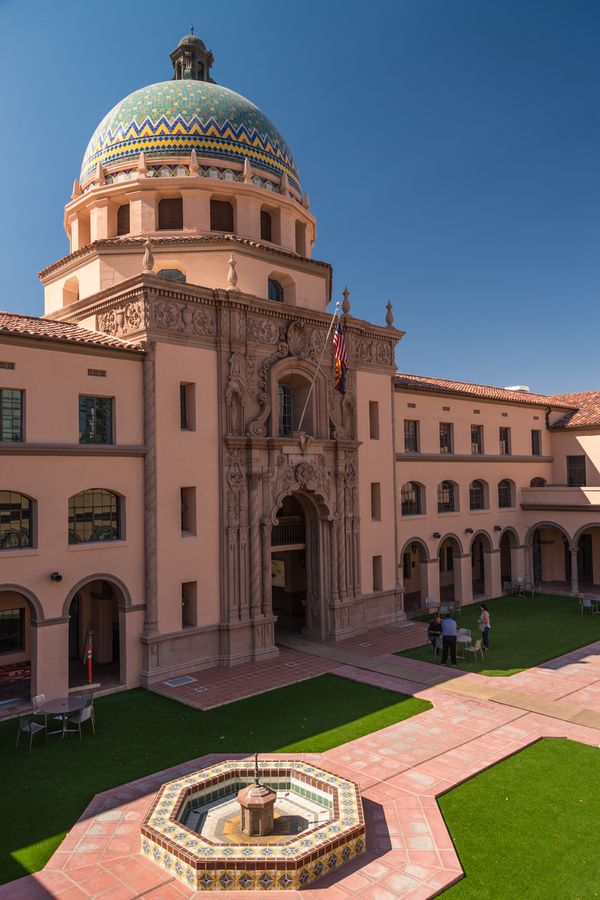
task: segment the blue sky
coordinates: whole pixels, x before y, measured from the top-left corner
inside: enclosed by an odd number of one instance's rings
[[[169,52],[192,23],[215,54],[214,79],[252,99],[278,125],[292,149],[318,222],[317,256],[333,263],[335,296],[348,284],[354,314],[383,324],[387,300],[394,304],[396,325],[407,332],[396,355],[400,370],[499,385],[523,383],[548,393],[600,388],[598,357],[600,266],[600,4],[595,0],[397,0],[305,2],[301,6],[274,2],[203,4],[196,2],[90,3],[0,1],[0,77],[4,87],[0,155],[3,214],[0,218],[1,309],[42,314],[42,293],[36,272],[68,251],[61,218],[87,142],[98,121],[119,99],[142,85],[170,78]]]

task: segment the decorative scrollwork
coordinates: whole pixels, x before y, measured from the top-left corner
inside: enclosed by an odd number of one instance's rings
[[[264,437],[267,433],[266,424],[270,415],[272,406],[271,398],[267,390],[268,374],[269,370],[275,362],[288,356],[289,349],[288,345],[285,341],[281,341],[276,352],[271,356],[264,360],[259,370],[257,398],[260,410],[259,414],[250,425],[248,433],[252,436]]]
[[[246,328],[248,340],[254,341],[267,344],[276,344],[279,339],[279,328],[276,322],[271,319],[263,319],[252,316],[248,316]]]

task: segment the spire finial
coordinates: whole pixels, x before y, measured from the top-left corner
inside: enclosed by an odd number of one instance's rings
[[[193,35],[194,35],[194,27],[193,23],[190,27],[190,34]]]
[[[393,309],[392,305],[389,300],[386,306],[386,322],[387,326],[391,328],[393,325],[394,320],[393,313]]]
[[[258,785],[260,784],[259,771],[258,757],[258,753],[255,753],[255,784]]]
[[[342,293],[343,299],[342,308],[344,315],[348,315],[350,311],[350,299],[349,301],[350,293],[346,286]]]

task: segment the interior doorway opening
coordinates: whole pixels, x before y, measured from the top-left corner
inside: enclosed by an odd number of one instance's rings
[[[306,526],[304,511],[295,495],[286,496],[277,515],[277,524],[272,528],[271,543],[271,569],[273,614],[277,616],[277,628],[300,633],[306,626],[307,575]]]
[[[0,715],[9,714],[23,704],[27,704],[30,700],[33,646],[31,630],[35,614],[27,597],[17,590],[1,590],[0,595]]]
[[[123,680],[121,668],[121,635],[119,607],[122,603],[121,591],[108,580],[93,580],[78,589],[72,598],[69,610],[69,687],[78,687],[88,684],[87,649],[91,642],[92,650],[92,683],[99,683],[104,687],[120,684]]]

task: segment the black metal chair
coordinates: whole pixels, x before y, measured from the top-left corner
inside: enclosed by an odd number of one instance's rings
[[[32,720],[34,719],[27,716],[19,716],[18,721],[18,729],[15,748],[16,750],[18,747],[19,741],[21,734],[29,734],[29,752],[31,752],[33,737],[34,735],[43,731],[46,732],[46,744],[47,742],[47,730],[46,726]]]

